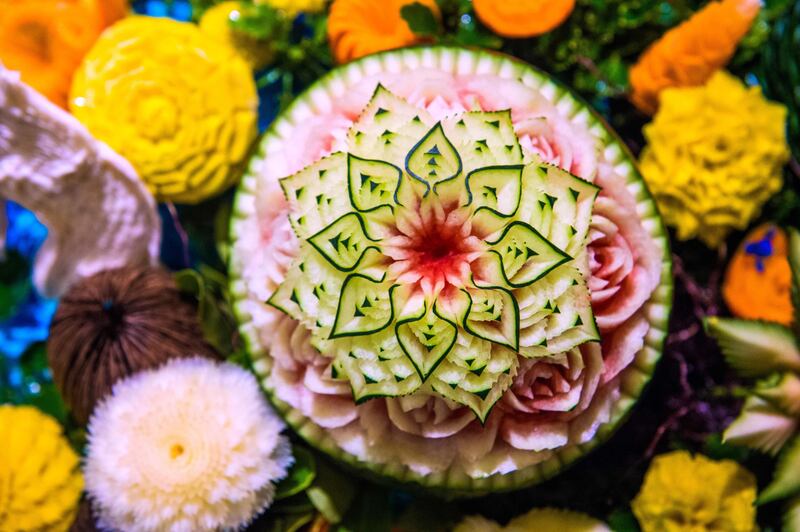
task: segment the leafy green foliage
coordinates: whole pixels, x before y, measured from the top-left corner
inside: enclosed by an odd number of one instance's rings
[[[433,42],[439,44],[473,46],[494,49],[498,49],[502,46],[503,40],[495,35],[478,22],[473,12],[471,0],[437,0],[441,15],[441,24],[434,18],[436,25],[436,32],[431,32],[430,18],[423,28],[418,27],[419,21],[415,18],[421,16],[427,18],[427,15],[403,15],[412,30],[422,37],[431,38]],[[417,8],[416,12],[421,13]]]
[[[388,489],[375,485],[362,485],[361,488],[352,505],[344,517],[336,532],[359,532],[363,531],[378,532],[389,532],[391,528],[392,514],[390,506],[390,493]]]
[[[636,519],[632,512],[627,510],[618,510],[611,514],[608,519],[608,524],[611,529],[616,532],[639,532],[640,528]]]
[[[800,84],[800,57],[797,52],[800,47],[800,3],[795,2],[792,8],[788,10],[784,9],[793,4],[788,0],[775,0],[768,2],[765,17],[776,16],[773,24],[763,23],[761,32],[768,35],[763,46],[753,47],[760,51],[760,63],[756,70],[768,96],[785,104],[788,109],[789,134],[790,146],[796,160],[800,160],[800,93],[797,89]]]
[[[27,259],[14,249],[6,251],[4,256],[0,262],[0,320],[4,319],[14,314],[18,305],[28,293],[31,288],[30,275],[30,269]]]
[[[332,524],[337,524],[341,522],[354,500],[356,494],[356,490],[351,478],[343,474],[323,461],[317,461],[317,474],[312,485],[307,488],[306,493],[309,499],[317,510]]]
[[[280,500],[288,498],[298,494],[307,489],[312,483],[316,476],[316,462],[314,456],[305,447],[294,446],[292,452],[295,460],[286,478],[277,485],[276,490],[275,499]]]
[[[418,35],[428,37],[432,37],[436,36],[440,29],[439,23],[430,8],[418,2],[405,5],[401,8],[401,15],[413,32]]]
[[[222,355],[228,357],[244,356],[241,345],[239,344],[236,320],[231,307],[228,293],[226,276],[218,271],[202,263],[198,270],[186,269],[175,273],[174,277],[179,290],[183,293],[196,299],[198,307],[198,317],[206,340]]]

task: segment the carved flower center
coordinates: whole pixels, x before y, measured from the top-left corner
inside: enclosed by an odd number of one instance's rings
[[[438,293],[448,286],[463,287],[469,280],[472,272],[471,264],[484,253],[485,244],[471,233],[471,223],[457,210],[452,210],[447,214],[441,206],[424,204],[419,213],[404,209],[399,214],[396,228],[397,236],[391,238],[384,251],[387,256],[394,261],[389,268],[390,274],[394,276],[402,283],[418,283],[425,293]]]

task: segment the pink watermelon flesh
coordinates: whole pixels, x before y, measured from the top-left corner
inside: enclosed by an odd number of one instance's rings
[[[419,68],[412,71],[371,75],[336,90],[336,96],[320,101],[290,126],[279,122],[277,133],[281,138],[266,145],[261,164],[253,169],[258,175],[253,232],[239,234],[234,255],[248,258],[241,266],[241,275],[250,298],[241,304],[252,318],[261,344],[267,347],[272,364],[266,383],[277,399],[297,410],[327,433],[341,450],[366,463],[403,464],[419,475],[430,475],[450,470],[474,478],[515,471],[551,458],[554,450],[590,441],[600,425],[610,418],[612,406],[619,396],[619,373],[631,363],[649,329],[642,308],[659,283],[662,256],[637,215],[635,199],[625,185],[625,176],[616,173],[587,123],[574,121],[538,91],[514,79],[500,79],[495,75],[459,75],[436,69]],[[585,344],[557,358],[525,361],[505,397],[499,402],[483,426],[466,408],[436,396],[375,399],[356,406],[347,382],[331,378],[330,360],[311,347],[307,330],[292,319],[263,304],[285,273],[297,249],[278,180],[342,148],[346,133],[379,83],[415,105],[426,109],[437,118],[468,110],[509,110],[523,149],[603,187],[594,210],[588,252],[593,309],[604,339],[602,344]]]

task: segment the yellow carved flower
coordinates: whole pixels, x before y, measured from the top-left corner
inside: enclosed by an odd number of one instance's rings
[[[0,405],[0,481],[0,530],[6,531],[25,530],[67,531],[74,520],[83,485],[78,456],[62,435],[62,430],[56,421],[32,407],[22,406]]]
[[[606,524],[580,512],[551,508],[536,508],[513,519],[504,527],[495,522],[479,516],[468,516],[457,525],[453,532],[568,532],[610,532],[610,528]]]
[[[106,31],[86,57],[73,81],[70,103],[71,111],[96,136],[129,160],[158,199],[187,203],[196,203],[220,192],[237,180],[243,162],[256,135],[257,94],[250,68],[232,48],[207,36],[194,25],[166,19],[146,17],[129,17]]]
[[[641,155],[641,169],[667,224],[675,227],[680,241],[697,237],[711,247],[717,247],[733,228],[744,229],[759,212],[765,201],[782,187],[782,166],[788,161],[789,155],[785,132],[786,107],[766,100],[758,87],[745,87],[740,81],[724,71],[719,71],[703,87],[666,89],[662,94],[661,106],[654,120],[643,130],[649,143]]]
[[[234,30],[230,23],[241,17],[242,3],[236,0],[223,2],[212,7],[204,13],[199,23],[200,28],[203,32],[235,49],[253,70],[259,70],[267,65],[274,55],[271,43],[267,40],[256,39],[250,35]]]
[[[731,460],[713,461],[701,455],[692,456],[687,451],[675,451],[655,458],[652,462],[640,491],[632,503],[632,509],[644,532],[684,532],[693,531],[716,532],[751,532],[756,530],[754,501],[756,496],[756,480],[750,472]]]

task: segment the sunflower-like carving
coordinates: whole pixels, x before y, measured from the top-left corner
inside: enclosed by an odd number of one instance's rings
[[[333,357],[333,378],[348,379],[356,401],[431,392],[470,408],[482,422],[510,385],[522,359],[549,358],[599,338],[587,286],[586,238],[598,187],[522,151],[508,112],[465,112],[437,122],[425,112],[380,87],[347,135],[347,152],[337,152],[280,181],[290,207],[289,219],[301,245],[296,259],[269,303],[301,322],[312,334],[312,343],[324,356]]]

